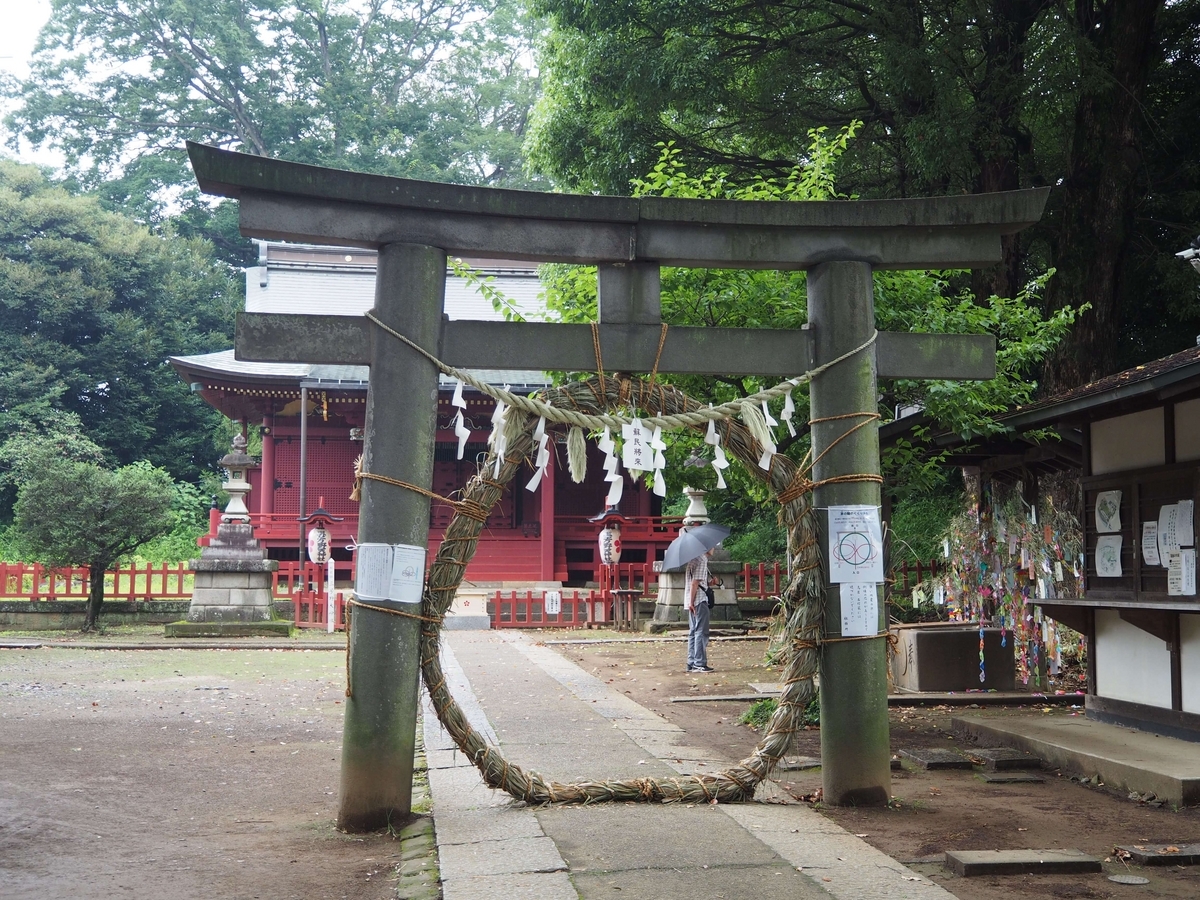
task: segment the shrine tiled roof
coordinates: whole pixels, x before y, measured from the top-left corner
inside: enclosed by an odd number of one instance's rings
[[[1183,382],[1195,380],[1200,387],[1200,345],[1125,370],[1039,401],[1014,408],[1011,412],[999,417],[999,421],[1015,429],[1030,428],[1057,418],[1080,417],[1088,410],[1128,401],[1135,401],[1140,397],[1150,398],[1166,387],[1179,385]]]

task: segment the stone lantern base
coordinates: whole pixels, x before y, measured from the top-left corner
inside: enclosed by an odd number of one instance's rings
[[[166,625],[166,635],[179,637],[270,635],[289,635],[291,622],[272,620],[272,580],[279,563],[267,559],[253,536],[253,526],[239,522],[222,522],[213,541],[202,552],[200,559],[191,561],[189,566],[195,574],[192,599],[186,621]]]

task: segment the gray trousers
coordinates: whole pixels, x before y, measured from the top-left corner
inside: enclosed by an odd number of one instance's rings
[[[702,590],[697,590],[697,598],[693,609],[689,614],[688,651],[687,668],[707,667],[707,654],[706,647],[709,639],[710,617],[710,606]]]

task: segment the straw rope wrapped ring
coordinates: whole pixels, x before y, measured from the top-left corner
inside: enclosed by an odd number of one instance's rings
[[[784,665],[782,697],[760,743],[749,757],[721,773],[563,783],[547,780],[508,761],[499,748],[489,744],[469,723],[448,689],[439,659],[440,623],[449,608],[475,550],[483,524],[478,517],[455,513],[431,566],[423,600],[420,658],[422,674],[439,719],[463,753],[478,767],[486,784],[531,804],[624,801],[690,802],[748,800],[786,752],[813,692],[824,594],[816,519],[811,506],[811,486],[794,461],[782,455],[774,455],[768,472],[757,466],[763,449],[745,426],[731,419],[717,424],[726,452],[740,460],[750,472],[764,480],[781,503],[780,521],[791,533],[793,578],[782,595],[777,657]],[[620,408],[632,408],[654,415],[696,412],[702,405],[672,387],[634,379],[610,377],[577,382],[546,391],[541,398],[556,408],[598,414]],[[493,452],[464,489],[463,503],[490,511],[531,450],[536,417],[510,408],[505,453],[497,476]]]

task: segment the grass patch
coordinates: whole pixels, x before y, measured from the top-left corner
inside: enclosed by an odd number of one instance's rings
[[[778,707],[778,700],[774,698],[765,698],[753,702],[745,712],[738,719],[739,723],[748,725],[756,730],[762,730],[771,719]],[[819,727],[820,717],[819,692],[809,700],[800,723],[805,726]]]

